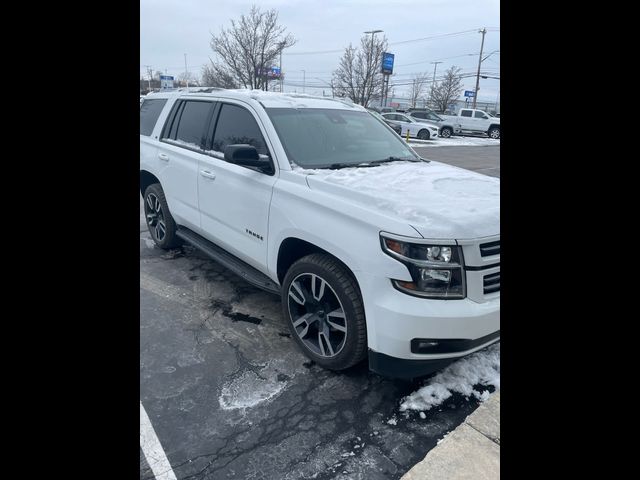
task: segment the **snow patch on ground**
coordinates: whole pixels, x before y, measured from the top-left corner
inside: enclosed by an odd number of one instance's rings
[[[275,376],[264,378],[259,377],[254,371],[246,371],[240,376],[225,384],[222,388],[219,398],[219,403],[222,409],[228,410],[235,409],[244,409],[254,407],[259,404],[274,398],[282,392],[288,384],[286,382],[278,381]]]
[[[496,390],[500,390],[500,342],[462,359],[450,365],[429,380],[428,384],[403,399],[399,411],[414,410],[421,411],[428,410],[441,404],[456,392],[468,397],[473,396],[484,402],[491,394],[487,391],[479,391],[474,388],[476,385],[493,386]]]
[[[500,139],[495,139],[480,137],[457,137],[443,138],[439,137],[435,139],[426,141],[409,140],[408,144],[413,147],[428,147],[451,146],[500,146]]]

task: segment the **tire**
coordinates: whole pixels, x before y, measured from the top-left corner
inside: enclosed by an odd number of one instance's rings
[[[500,128],[498,127],[493,127],[489,129],[487,133],[488,133],[489,138],[496,139],[500,139]]]
[[[144,209],[147,226],[153,240],[158,247],[166,250],[178,247],[182,244],[181,240],[176,236],[177,227],[174,220],[169,211],[164,193],[159,183],[149,185],[144,193]],[[164,224],[164,232],[162,227]]]
[[[304,257],[295,262],[288,270],[283,281],[282,296],[283,315],[296,342],[306,356],[322,367],[333,370],[342,370],[357,364],[365,358],[367,349],[366,321],[362,299],[356,281],[349,270],[333,257],[327,254],[316,253]]]
[[[424,129],[423,129],[418,132],[417,138],[421,140],[429,140],[430,138],[430,134],[428,130]]]
[[[449,138],[452,136],[453,132],[453,130],[449,127],[443,127],[441,130],[440,136],[443,138]]]

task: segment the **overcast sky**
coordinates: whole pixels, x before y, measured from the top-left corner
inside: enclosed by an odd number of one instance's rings
[[[282,70],[286,74],[285,91],[302,91],[303,75],[306,93],[322,94],[323,87],[329,93],[328,83],[345,47],[351,44],[357,46],[364,31],[381,29],[389,42],[388,51],[395,54],[395,64],[391,84],[398,84],[395,88],[396,94],[401,94],[408,88],[399,84],[410,82],[415,73],[427,72],[433,76],[433,61],[443,61],[437,67],[437,76],[453,65],[463,68],[463,73],[476,73],[482,35],[477,30],[487,26],[483,57],[500,48],[500,29],[499,0],[253,0],[140,0],[140,72],[145,75],[146,65],[174,76],[184,72],[184,56],[186,52],[188,70],[200,78],[202,68],[214,55],[210,47],[211,33],[218,34],[221,27],[228,27],[231,19],[247,14],[254,3],[264,10],[274,8],[279,12],[279,22],[298,40],[295,45],[284,52]],[[496,79],[481,79],[478,100],[495,102],[499,94],[500,82]],[[500,55],[497,51],[483,62],[481,71],[489,76],[499,77]],[[464,79],[465,89],[474,90],[475,77]],[[312,53],[326,50],[337,51],[330,53]]]

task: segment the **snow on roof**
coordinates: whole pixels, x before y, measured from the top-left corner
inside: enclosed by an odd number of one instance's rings
[[[251,99],[261,103],[266,108],[330,108],[335,109],[358,110],[366,111],[362,106],[355,104],[348,99],[340,99],[295,93],[288,93],[268,92],[260,90],[238,89],[223,89],[211,87],[191,87],[171,91],[152,93],[148,95],[163,98],[170,98],[176,96],[212,96],[218,98],[233,98],[245,100]]]

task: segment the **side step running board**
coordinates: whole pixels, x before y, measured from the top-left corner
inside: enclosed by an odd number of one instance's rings
[[[251,284],[268,292],[280,295],[280,287],[267,276],[225,250],[206,239],[200,235],[185,227],[179,227],[176,233],[177,236],[201,251],[223,266],[227,268]]]

